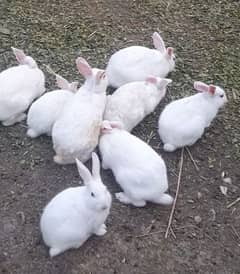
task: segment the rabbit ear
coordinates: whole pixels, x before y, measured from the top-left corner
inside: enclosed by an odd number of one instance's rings
[[[209,87],[208,92],[212,94],[213,95],[214,95],[216,90],[216,86],[212,85],[209,85]]]
[[[169,57],[172,57],[173,53],[173,48],[172,47],[168,47],[167,50],[166,50]]]
[[[23,60],[27,57],[26,56],[23,50],[12,47],[11,48],[19,64],[23,64]]]
[[[164,53],[166,50],[165,44],[163,40],[159,34],[160,33],[154,32],[152,36],[154,47],[162,53]]]
[[[78,90],[78,86],[79,82],[77,81],[73,81],[75,82],[71,82],[69,85],[70,91],[74,92],[74,93]]]
[[[92,174],[94,178],[99,178],[100,176],[100,162],[98,157],[96,153],[93,152],[92,155]]]
[[[85,77],[86,78],[90,77],[91,75],[92,77],[92,69],[91,67],[84,58],[80,57],[79,56],[76,60],[76,63],[79,73]]]
[[[114,128],[123,129],[123,124],[119,121],[111,121],[109,122],[112,128]]]
[[[197,91],[202,92],[207,92],[209,91],[209,87],[208,85],[204,83],[199,81],[195,81],[194,83],[194,87]]]
[[[80,177],[82,178],[85,185],[88,185],[89,183],[92,179],[91,173],[89,171],[82,162],[77,159],[75,159],[77,166]]]
[[[64,78],[61,76],[57,74],[56,75],[56,81],[57,85],[59,88],[68,90],[69,86],[69,82]]]
[[[161,89],[166,87],[168,84],[172,83],[172,80],[167,78],[164,78],[160,81],[159,86]]]
[[[99,70],[96,75],[96,82],[97,84],[103,79],[106,77],[106,74],[104,70]]]
[[[148,76],[145,81],[149,83],[156,84],[157,82],[157,78],[154,76]]]
[[[112,127],[109,121],[107,120],[106,120],[102,121],[102,122],[100,131],[102,135],[103,134],[111,132],[112,128]]]

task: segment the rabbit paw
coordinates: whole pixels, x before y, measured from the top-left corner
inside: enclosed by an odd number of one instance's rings
[[[32,138],[35,138],[39,136],[39,134],[35,131],[33,129],[29,128],[27,131],[27,135]]]
[[[118,192],[120,193],[115,193],[115,197],[122,203],[126,204],[130,204],[131,202],[131,200],[123,193],[125,192]]]
[[[9,126],[13,125],[18,122],[20,122],[26,118],[26,114],[24,113],[20,113],[22,114],[19,114],[8,119],[2,122],[3,126]]]
[[[127,204],[131,204],[137,207],[142,207],[146,205],[146,201],[142,200],[133,200],[127,197],[124,193],[125,192],[118,192],[120,193],[116,193],[115,196],[121,203]]]
[[[174,145],[168,144],[164,144],[163,149],[168,152],[172,152],[177,149],[176,148]]]
[[[49,254],[51,258],[60,254],[61,252],[62,254],[62,250],[58,248],[51,247],[49,251]]]
[[[102,224],[97,231],[96,230],[94,234],[98,236],[102,236],[103,235],[107,232],[106,225],[104,224]]]

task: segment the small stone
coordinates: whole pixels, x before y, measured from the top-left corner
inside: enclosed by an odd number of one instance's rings
[[[194,220],[197,224],[201,223],[202,219],[200,216],[196,216],[195,215]]]
[[[227,194],[228,188],[224,186],[220,186],[221,193],[226,196]]]
[[[126,263],[126,258],[124,257],[121,262],[124,263]]]
[[[232,183],[232,179],[229,177],[225,177],[227,178],[223,178],[223,182],[230,184]]]
[[[200,192],[197,193],[197,198],[200,199],[202,198],[202,193]]]

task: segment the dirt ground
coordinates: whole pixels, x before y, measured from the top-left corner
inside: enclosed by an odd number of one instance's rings
[[[104,0],[74,1],[0,0],[0,71],[16,63],[9,46],[22,48],[36,59],[45,72],[48,90],[54,89],[54,78],[46,70],[45,65],[50,65],[52,69],[70,80],[82,80],[78,74],[75,65],[76,56],[84,56],[93,66],[104,68],[111,54],[121,48],[130,45],[139,44],[152,47],[151,35],[155,30],[161,33],[167,45],[175,48],[177,59],[176,70],[168,77],[174,80],[167,95],[155,112],[144,120],[133,132],[142,139],[150,143],[164,158],[168,168],[170,193],[174,196],[176,192],[177,180],[181,151],[170,153],[164,153],[157,131],[157,122],[159,114],[164,106],[173,99],[195,93],[192,87],[194,79],[220,85],[226,90],[229,102],[221,111],[201,140],[189,149],[199,169],[197,170],[185,149],[184,155],[182,181],[172,225],[172,232],[166,240],[164,237],[171,208],[150,204],[141,209],[123,205],[114,199],[110,215],[107,221],[108,233],[102,237],[92,237],[80,249],[69,251],[53,259],[49,258],[47,249],[42,241],[39,229],[39,219],[43,208],[54,195],[67,187],[78,185],[79,177],[75,166],[59,166],[53,163],[52,159],[54,155],[50,138],[45,136],[32,140],[26,136],[25,122],[8,128],[0,127],[0,273],[41,274],[58,273],[74,274],[85,273],[100,274],[123,273],[135,274],[180,273],[223,273],[227,274],[240,273],[240,203],[227,207],[240,196],[239,180],[240,176],[240,132],[239,67],[240,53],[239,24],[240,20],[239,1],[195,0],[162,1],[152,0],[138,1]],[[104,171],[101,176],[113,194],[118,189],[112,174]],[[223,171],[232,182],[223,182],[221,175]],[[220,186],[227,186],[227,194],[223,195],[220,190]]]

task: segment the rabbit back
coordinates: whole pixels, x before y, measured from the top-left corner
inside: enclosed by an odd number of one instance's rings
[[[102,94],[92,94],[83,94],[80,98],[76,98],[79,94],[74,95],[69,101],[64,108],[59,118],[54,125],[52,134],[54,146],[56,153],[65,157],[69,158],[71,162],[75,162],[75,158],[79,158],[83,162],[87,161],[90,157],[91,153],[97,145],[100,128],[103,114],[105,106],[106,96]]]
[[[25,111],[33,100],[43,94],[45,90],[44,83],[44,76],[41,70],[37,68],[34,69],[30,68],[26,65],[15,66],[4,71],[0,75],[0,107],[0,120],[5,120],[14,115]]]
[[[163,59],[162,55],[159,51],[140,46],[130,46],[132,47],[125,48],[120,50],[111,56],[106,71],[109,81],[110,85],[114,87],[119,87],[127,83],[137,81],[143,81],[149,75],[157,76],[162,77],[166,75],[166,73],[160,71],[159,66]]]
[[[107,97],[107,102],[104,115],[104,119],[112,121],[121,121],[127,131],[131,131],[145,116],[145,112],[146,96],[150,94],[145,90],[144,82],[133,82],[122,86],[115,92],[111,95]],[[148,100],[151,98],[147,98]]]
[[[170,144],[176,147],[180,147],[194,144],[202,135],[207,124],[206,116],[203,112],[202,102],[201,98],[201,94],[196,94],[196,95],[177,100],[167,105],[163,111],[160,115],[158,124],[159,128],[158,131],[161,138],[164,143]]]
[[[166,191],[168,187],[168,184],[165,164],[160,155],[159,155],[147,144],[138,138],[125,131],[116,129],[111,134],[107,134],[101,137],[99,147],[102,156],[103,164],[112,170],[115,176],[117,181],[124,190],[130,192],[133,196],[137,195],[140,198],[147,200],[151,197],[153,193],[162,193]]]
[[[32,104],[29,110],[27,120],[28,127],[38,135],[46,133],[46,134],[51,135],[53,125],[59,116],[64,106],[69,99],[75,95],[71,91],[65,90],[56,90],[47,93],[42,96]]]

